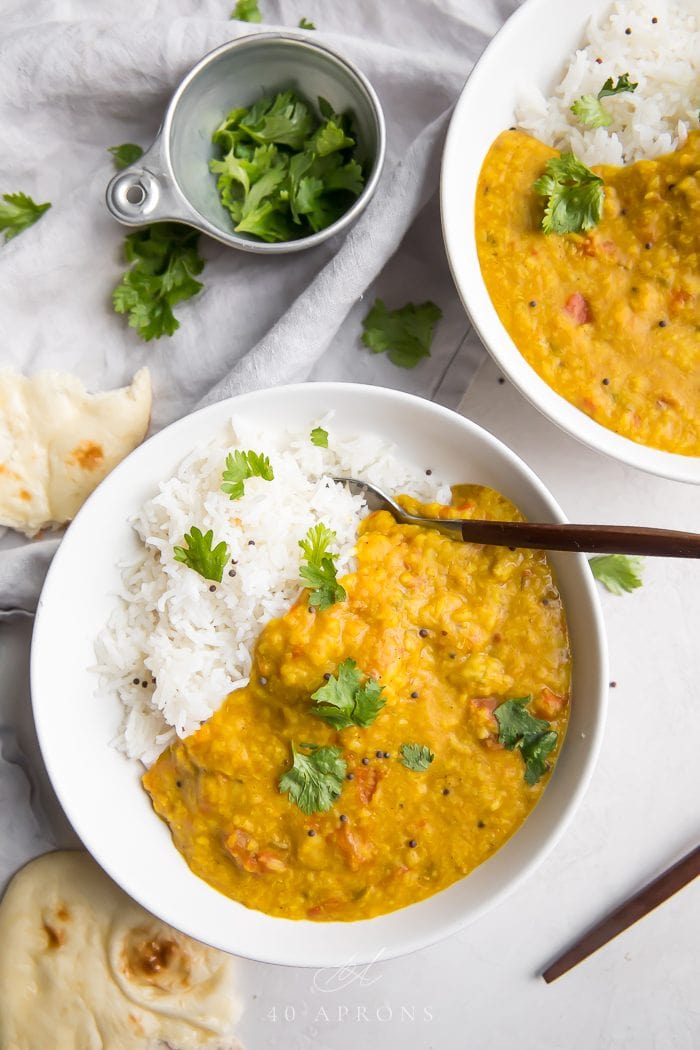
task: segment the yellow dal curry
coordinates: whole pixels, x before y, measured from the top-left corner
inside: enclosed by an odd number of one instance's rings
[[[602,425],[641,444],[680,454],[700,456],[700,131],[691,132],[684,147],[657,160],[643,160],[623,168],[600,166],[592,170],[604,179],[605,199],[602,221],[587,233],[544,234],[541,227],[543,204],[531,186],[558,152],[521,131],[502,132],[491,147],[481,171],[476,198],[476,239],[482,274],[499,317],[526,360],[555,391]]]
[[[525,781],[522,754],[501,747],[493,708],[505,698],[533,696],[528,708],[558,732],[557,754],[568,719],[570,659],[564,611],[544,553],[465,544],[428,529],[397,524],[387,512],[377,512],[363,521],[357,547],[357,570],[342,579],[348,598],[319,613],[311,610],[305,595],[282,617],[267,624],[258,640],[249,686],[232,693],[201,730],[169,747],[142,779],[158,814],[169,823],[175,844],[195,873],[226,895],[271,915],[322,920],[355,920],[388,912],[426,897],[458,880],[496,851],[522,823],[539,798],[547,776],[531,787]],[[290,767],[291,741],[340,746],[348,769],[340,797],[329,811],[306,816],[278,787],[279,777]],[[386,705],[370,727],[336,730],[312,714],[311,694],[349,657],[383,685]],[[513,505],[492,490],[464,485],[455,489],[455,507],[419,504],[403,496],[404,506],[429,516],[523,520]],[[399,761],[400,745],[411,741],[427,745],[436,755],[426,772],[412,772]]]

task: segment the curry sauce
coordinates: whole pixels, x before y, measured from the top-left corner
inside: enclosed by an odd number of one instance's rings
[[[673,154],[620,167],[600,166],[592,169],[604,180],[605,198],[602,221],[588,232],[544,235],[541,226],[543,204],[531,187],[558,152],[521,131],[510,130],[497,137],[484,162],[477,189],[475,223],[478,254],[484,280],[499,317],[525,359],[555,391],[600,424],[632,440],[662,450],[692,456],[700,455],[700,131],[691,132],[685,144]]]
[[[158,814],[170,824],[174,842],[194,872],[224,894],[271,915],[322,920],[359,920],[403,907],[450,885],[494,853],[522,823],[541,795],[547,776],[533,787],[526,784],[521,754],[501,747],[493,709],[503,698],[531,696],[532,713],[550,721],[561,745],[568,717],[570,658],[565,615],[545,554],[538,552],[462,543],[424,527],[400,525],[384,510],[365,518],[358,537],[356,571],[342,578],[348,598],[319,613],[308,604],[307,591],[285,615],[269,623],[258,638],[249,685],[234,692],[200,730],[169,747],[142,779]],[[279,778],[290,766],[290,741],[340,746],[348,769],[341,795],[331,810],[307,816],[278,789]],[[383,685],[386,705],[370,727],[336,730],[312,714],[311,696],[347,657]],[[523,519],[509,502],[492,490],[468,486],[454,490],[456,506],[421,505],[403,496],[407,509],[429,516]],[[399,761],[401,744],[411,742],[427,745],[436,757],[425,772],[413,772]]]

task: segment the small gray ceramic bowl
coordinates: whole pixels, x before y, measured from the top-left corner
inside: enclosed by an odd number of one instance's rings
[[[374,90],[361,72],[330,49],[294,33],[259,33],[234,40],[207,54],[184,78],[172,98],[155,141],[137,163],[118,173],[109,183],[106,193],[107,208],[118,221],[132,227],[168,220],[186,223],[235,248],[262,254],[288,253],[311,247],[348,228],[363,211],[376,189],[385,156],[385,126],[381,106]],[[232,108],[252,104],[260,97],[291,88],[314,102],[320,96],[328,100],[336,112],[351,111],[358,142],[357,158],[366,172],[366,183],[360,196],[336,222],[317,233],[291,241],[268,244],[250,235],[234,233],[229,213],[221,206],[214,177],[208,169],[208,161],[218,154],[211,141],[213,132]]]

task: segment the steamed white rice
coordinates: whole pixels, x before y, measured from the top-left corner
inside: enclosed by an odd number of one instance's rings
[[[341,440],[334,434],[331,416],[319,422],[329,431],[329,449],[318,448],[310,443],[310,430],[320,423],[312,420],[303,432],[264,432],[241,424],[191,454],[138,513],[132,523],[143,546],[137,558],[123,567],[123,587],[118,604],[95,645],[102,693],[118,696],[125,711],[117,746],[128,755],[150,764],[170,741],[198,729],[231,690],[247,684],[254,644],[264,624],[287,611],[301,592],[299,539],[318,521],[335,530],[338,576],[351,569],[358,527],[367,510],[365,502],[331,480],[331,475],[348,475],[371,481],[390,492],[408,491],[420,498],[449,502],[450,488],[418,466],[408,464],[373,435]],[[214,532],[214,542],[226,541],[232,560],[212,593],[212,583],[173,558],[173,551],[193,525]],[[243,497],[233,502],[219,489],[226,455],[235,448],[264,452],[271,459],[275,481],[247,480]]]
[[[516,110],[517,125],[542,141],[562,151],[573,151],[586,165],[603,164],[620,165],[669,153],[685,142],[690,129],[697,128],[700,105],[700,43],[697,0],[679,6],[664,0],[640,0],[602,5],[600,14],[589,22],[582,45],[566,65],[564,76],[548,99],[536,86],[524,90]],[[639,85],[634,92],[603,99],[603,104],[613,116],[613,122],[608,128],[585,129],[570,110],[572,103],[584,94],[596,95],[609,77],[614,81],[625,72]]]

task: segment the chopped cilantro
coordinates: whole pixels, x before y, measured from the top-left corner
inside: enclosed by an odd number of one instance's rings
[[[630,81],[629,74],[626,73],[618,77],[615,86],[611,77],[607,79],[597,95],[585,94],[575,101],[570,108],[584,126],[591,128],[606,127],[610,125],[613,119],[612,114],[600,103],[602,98],[614,96],[621,93],[634,92],[639,84]]]
[[[218,176],[217,185],[221,201],[230,214],[235,230],[255,235],[268,242],[296,239],[327,227],[344,213],[362,191],[364,178],[361,166],[354,158],[356,143],[349,114],[337,114],[326,100],[318,99],[320,117],[310,103],[291,89],[271,97],[263,97],[248,108],[239,107],[231,111],[213,134],[213,142],[221,149],[221,156],[210,161],[210,170]]]
[[[115,168],[119,170],[126,168],[140,159],[144,152],[141,146],[133,143],[126,143],[116,146],[108,147],[108,151],[112,154],[114,162]]]
[[[163,222],[141,228],[127,235],[125,241],[125,258],[132,265],[123,275],[120,283],[114,290],[112,298],[115,312],[128,313],[130,326],[146,341],[166,335],[171,336],[179,327],[179,321],[174,317],[172,306],[197,294],[203,286],[194,276],[202,271],[204,263],[197,250],[200,233],[182,224]]]
[[[532,186],[536,193],[547,198],[542,224],[545,234],[579,232],[591,229],[601,220],[604,197],[603,180],[589,169],[572,153],[562,153],[559,157],[550,159],[546,165],[545,172]]]
[[[274,480],[274,473],[269,458],[264,454],[251,451],[246,452],[237,450],[227,455],[225,468],[222,474],[221,490],[228,495],[231,500],[236,500],[242,497],[244,493],[244,482],[253,477],[259,477],[266,481]]]
[[[533,717],[525,706],[530,702],[531,696],[508,699],[497,706],[493,711],[499,726],[499,742],[508,750],[519,749],[525,764],[524,777],[529,786],[535,785],[548,769],[546,758],[557,744],[557,733],[550,728],[550,723],[545,720]]]
[[[306,18],[307,17],[302,17],[298,23],[298,27],[302,29],[315,30],[316,28],[315,24],[311,21]]]
[[[642,586],[641,576],[643,567],[643,560],[639,557],[616,554],[610,555],[601,555],[589,559],[589,565],[594,576],[601,583],[612,593],[618,595],[631,591]]]
[[[31,197],[21,192],[1,195],[4,203],[0,203],[0,232],[4,232],[6,241],[8,241],[35,223],[51,206],[50,202],[36,204]]]
[[[292,767],[279,779],[279,792],[288,794],[290,801],[294,802],[306,815],[327,811],[340,796],[342,789],[347,767],[341,756],[341,748],[333,746],[320,746],[310,743],[303,743],[298,746],[309,754],[296,749],[292,742]]]
[[[223,575],[223,571],[229,556],[228,546],[223,541],[213,547],[213,531],[209,530],[204,536],[199,528],[194,525],[184,538],[188,547],[174,546],[173,551],[175,560],[184,564],[198,573],[205,579],[221,582]]]
[[[434,759],[434,755],[427,746],[416,743],[407,743],[400,746],[401,763],[410,770],[416,772],[425,772]]]
[[[344,589],[337,581],[337,574],[334,560],[336,556],[327,552],[328,546],[336,534],[321,522],[309,529],[305,538],[299,541],[299,545],[308,564],[300,566],[300,576],[310,590],[309,604],[323,611],[337,602],[345,600],[346,594]]]
[[[258,6],[257,0],[238,0],[229,18],[241,21],[252,23],[260,23],[262,20],[262,16]]]
[[[338,731],[353,725],[366,728],[372,724],[385,704],[385,700],[380,697],[383,689],[374,678],[368,677],[362,682],[363,674],[353,659],[347,659],[339,665],[336,677],[330,677],[326,684],[313,693],[311,698],[318,704],[311,713],[326,721]]]
[[[390,360],[399,367],[413,368],[422,358],[429,356],[436,324],[442,317],[442,310],[430,301],[417,305],[411,303],[392,311],[388,310],[381,299],[377,299],[363,322],[362,342],[374,353],[387,352]]]
[[[328,448],[328,432],[322,427],[318,426],[311,431],[310,438],[312,444],[318,447]]]

